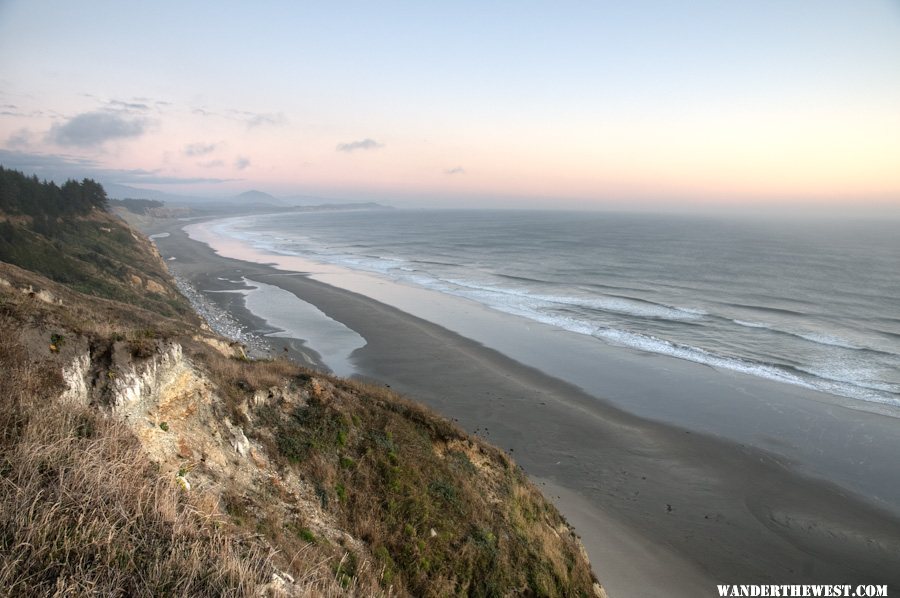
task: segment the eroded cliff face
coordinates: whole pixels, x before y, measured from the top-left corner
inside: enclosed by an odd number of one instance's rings
[[[149,358],[135,358],[123,342],[116,343],[106,350],[99,364],[87,352],[76,356],[62,371],[66,387],[61,398],[87,405],[94,404],[128,424],[154,463],[186,492],[210,494],[220,501],[225,491],[231,496],[256,496],[267,493],[272,486],[279,488],[281,496],[268,501],[267,508],[276,510],[284,520],[299,512],[310,535],[352,549],[358,558],[371,562],[372,558],[365,544],[342,529],[332,513],[325,511],[313,485],[274,465],[259,442],[248,439],[242,425],[233,423],[223,409],[225,401],[210,378],[185,356],[182,344],[171,342],[158,342]],[[309,390],[274,386],[254,393],[238,407],[251,424],[254,409],[267,408],[289,409],[303,406],[309,398]],[[195,337],[227,359],[243,359],[243,349],[214,338]],[[276,569],[272,582],[274,589],[292,594],[293,575]],[[312,386],[321,388],[322,382],[313,379]]]

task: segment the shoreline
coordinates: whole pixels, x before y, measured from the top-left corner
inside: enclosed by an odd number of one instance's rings
[[[510,347],[496,344],[490,336],[478,335],[480,325],[465,327],[465,320],[478,318],[481,312],[489,312],[493,319],[506,317],[508,323],[514,320],[521,326],[532,327],[543,332],[554,331],[570,337],[579,337],[594,345],[602,344],[616,351],[659,356],[664,360],[691,363],[720,371],[798,388],[807,396],[825,397],[845,407],[887,415],[900,419],[900,399],[841,392],[829,385],[839,380],[825,377],[815,383],[796,377],[790,372],[768,363],[765,359],[756,361],[708,352],[704,349],[665,341],[667,349],[613,340],[586,330],[511,312],[479,299],[386,275],[374,270],[313,259],[292,252],[283,253],[276,251],[264,237],[243,234],[241,224],[249,215],[229,216],[189,224],[183,228],[192,239],[205,243],[221,255],[247,261],[271,264],[281,270],[307,273],[314,279],[381,301],[508,354]],[[453,313],[447,318],[441,311],[423,309],[423,305],[434,301],[439,296],[442,310],[452,309]],[[686,313],[706,313],[700,309],[660,306]],[[402,289],[398,292],[384,294],[383,287]],[[705,354],[703,358],[696,357],[698,352]],[[540,368],[541,364],[529,363]]]
[[[211,247],[217,255],[268,265],[289,276],[302,272],[305,277],[382,303],[451,331],[539,371],[572,384],[589,395],[642,418],[758,449],[786,461],[801,474],[834,483],[900,518],[900,476],[896,475],[896,455],[900,454],[900,408],[881,403],[857,400],[662,354],[607,344],[594,338],[500,312],[476,302],[418,287],[387,280],[372,274],[316,262],[297,256],[272,253],[220,232],[233,218],[194,223],[183,228],[190,238]],[[331,306],[324,302],[320,306],[327,311]],[[332,314],[339,319],[348,315]]]
[[[222,257],[180,230],[186,223],[174,222],[165,229],[171,236],[155,239],[164,256],[177,258],[168,264],[202,290],[216,290],[216,279],[243,275],[284,289],[362,335],[368,343],[352,355],[359,377],[377,381],[422,402],[509,452],[545,492],[558,486],[560,491],[548,493],[584,539],[597,574],[612,596],[646,595],[655,579],[670,595],[696,596],[699,587],[713,595],[715,583],[852,583],[896,583],[892,557],[900,550],[900,522],[897,517],[854,498],[837,486],[798,475],[769,453],[633,415],[578,388],[458,334],[364,296],[268,266]],[[241,309],[230,312],[250,329],[259,329],[261,319]],[[617,562],[609,564],[610,555],[621,556]]]

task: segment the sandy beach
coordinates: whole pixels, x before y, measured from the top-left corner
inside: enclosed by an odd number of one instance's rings
[[[606,399],[602,394],[553,376],[552,356],[546,357],[547,368],[537,369],[453,331],[370,298],[304,276],[257,263],[223,257],[183,233],[184,222],[170,222],[158,230],[170,233],[154,240],[173,272],[189,281],[213,303],[230,312],[245,328],[263,333],[274,330],[270,322],[244,307],[240,292],[243,278],[261,282],[292,294],[363,338],[366,344],[352,352],[353,375],[383,384],[422,402],[507,451],[557,505],[582,536],[597,575],[612,596],[714,596],[716,583],[811,583],[884,584],[900,588],[900,516],[875,501],[862,499],[835,483],[797,471],[787,450],[781,455],[727,438],[741,438],[741,431],[720,435],[709,432],[716,422],[698,423],[696,428],[674,424],[679,414],[648,419],[646,406],[638,397],[629,411]],[[272,348],[314,366],[322,366],[321,353],[298,331],[272,338]],[[868,432],[887,436],[891,429],[880,414],[817,403],[807,408],[815,416],[818,409],[867,427]],[[645,370],[664,389],[667,383],[662,366]],[[759,427],[758,421],[727,421],[721,428]],[[843,481],[855,471],[849,461],[845,472],[836,464],[834,480]],[[798,391],[787,389],[785,403]],[[866,476],[874,478],[880,470],[874,467]]]

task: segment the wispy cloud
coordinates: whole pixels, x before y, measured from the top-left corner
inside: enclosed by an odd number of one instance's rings
[[[445,170],[443,174],[452,175],[465,174],[465,170],[460,166],[458,166],[453,168]]]
[[[122,139],[138,137],[144,134],[147,124],[146,118],[125,118],[119,114],[107,112],[88,112],[73,117],[63,124],[54,124],[47,135],[47,140],[62,146],[89,147],[95,147],[115,139]]]
[[[220,112],[203,107],[197,107],[192,109],[192,113],[204,117],[217,117],[242,122],[250,129],[265,126],[282,126],[288,123],[288,119],[285,114],[280,112],[274,113],[255,112],[243,110],[229,109]]]
[[[336,146],[336,151],[347,152],[353,152],[357,150],[370,150],[384,147],[384,144],[378,142],[370,138],[367,138],[362,140],[345,143],[341,143]]]
[[[280,126],[287,123],[287,119],[283,113],[275,113],[271,114],[267,113],[251,114],[246,120],[248,127],[253,128],[266,125],[275,126]]]
[[[150,106],[142,102],[132,102],[117,100],[109,100],[106,105],[111,109],[119,111],[134,112],[145,112],[150,110]]]
[[[206,162],[202,162],[198,164],[200,166],[204,168],[215,168],[224,166],[224,161],[220,159],[215,159],[217,160],[213,160]]]
[[[236,181],[241,179],[227,178],[189,177],[168,176],[149,173],[130,173],[126,171],[110,171],[104,178],[117,183],[128,184],[147,184],[156,185],[179,184],[212,184]]]
[[[93,171],[98,167],[98,163],[94,160],[79,157],[56,154],[36,154],[0,149],[0,163],[9,168],[17,169],[29,174],[36,174],[42,177],[56,179],[74,178],[72,173],[84,172]]]
[[[238,170],[243,170],[250,166],[251,162],[249,158],[240,156],[234,161],[234,167]]]
[[[0,116],[27,117],[39,117],[44,115],[44,112],[40,110],[25,110],[24,108],[14,104],[4,104],[0,106]]]
[[[186,146],[183,151],[186,156],[195,157],[209,154],[216,150],[219,144],[217,143],[205,143],[199,142],[197,143],[193,143]]]

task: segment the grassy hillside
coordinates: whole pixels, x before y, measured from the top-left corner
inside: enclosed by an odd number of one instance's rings
[[[80,183],[70,181],[61,187],[26,177],[20,173],[0,167],[0,260],[40,274],[84,293],[116,300],[150,309],[164,315],[187,317],[191,314],[190,307],[171,282],[165,267],[148,240],[136,234],[123,222],[106,211],[107,199],[102,187],[87,179]]]
[[[506,455],[417,404],[381,388],[322,375],[286,361],[248,361],[241,348],[213,335],[189,312],[150,244],[97,206],[43,229],[21,213],[1,213],[3,261],[0,265],[0,497],[0,585],[15,594],[192,595],[342,595],[588,596],[599,591],[579,542],[557,512]]]
[[[24,337],[20,321],[5,308],[0,323],[0,479],[0,585],[7,596],[91,595],[152,596],[172,595],[191,596],[248,595],[268,582],[271,569],[268,548],[258,543],[247,543],[210,519],[205,497],[186,495],[165,478],[146,454],[130,428],[93,407],[59,399],[65,388],[56,353],[36,351]]]

